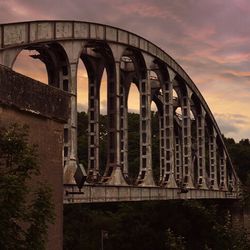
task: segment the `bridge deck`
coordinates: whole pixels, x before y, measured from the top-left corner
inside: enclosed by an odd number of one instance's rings
[[[78,187],[74,185],[64,185],[64,204],[77,203],[83,203],[106,202],[137,201],[160,200],[170,200],[193,199],[238,199],[239,197],[238,193],[234,192],[211,190],[189,189],[187,193],[181,193],[181,189],[177,188],[148,187],[121,186],[99,185],[86,185],[79,191]]]

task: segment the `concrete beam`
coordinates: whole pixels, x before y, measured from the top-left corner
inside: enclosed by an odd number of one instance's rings
[[[113,202],[138,201],[168,200],[176,200],[199,199],[228,199],[235,200],[240,199],[236,191],[231,193],[224,191],[218,191],[190,189],[187,193],[182,193],[179,188],[173,188],[151,187],[140,187],[108,185],[88,185],[83,187],[80,191],[76,186],[72,185],[65,185],[64,188],[64,204],[80,203]]]

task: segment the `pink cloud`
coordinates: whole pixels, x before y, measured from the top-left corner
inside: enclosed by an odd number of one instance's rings
[[[250,114],[246,106],[250,99],[249,87],[250,35],[249,29],[250,23],[250,0],[236,0],[220,1],[216,0],[202,1],[184,0],[186,1],[160,0],[94,0],[90,1],[74,0],[45,0],[41,1],[19,0],[0,0],[0,22],[20,21],[36,19],[74,19],[105,23],[123,28],[136,33],[155,43],[176,59],[192,78],[201,90],[213,110],[219,113],[229,113],[233,110]],[[35,72],[30,68],[25,67],[28,72]]]

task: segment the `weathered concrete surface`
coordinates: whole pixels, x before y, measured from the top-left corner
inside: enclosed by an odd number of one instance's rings
[[[41,170],[41,175],[32,179],[31,186],[34,187],[38,181],[45,181],[52,187],[53,193],[53,203],[55,204],[56,220],[54,225],[50,225],[49,230],[49,237],[46,249],[53,250],[58,250],[62,249],[63,209],[63,158],[62,160],[64,123],[68,115],[68,94],[54,88],[40,84],[33,80],[0,67],[0,126],[6,126],[15,123],[29,125],[29,143],[38,145],[38,158]]]
[[[140,50],[160,60],[181,77],[195,94],[196,93],[206,111],[209,115],[221,140],[222,140],[219,128],[205,100],[194,83],[188,75],[174,59],[159,47],[147,40],[133,33],[114,27],[102,24],[67,20],[61,20],[53,21],[44,20],[40,21],[37,21],[18,23],[0,24],[0,63],[11,67],[19,49],[21,50],[24,46],[28,46],[31,44],[61,41],[59,42],[73,41],[77,42],[80,40],[95,40],[99,41],[101,40],[106,42],[110,45],[115,43],[135,48],[136,50]]]
[[[107,66],[107,79],[108,131],[107,163],[103,181],[107,184],[121,185],[126,181],[123,177],[128,175],[127,153],[126,100],[127,91],[121,81],[121,76],[128,77],[138,82],[140,97],[140,172],[136,183],[141,186],[155,186],[152,171],[151,112],[150,108],[152,88],[156,88],[159,93],[155,95],[155,99],[163,112],[162,129],[160,137],[161,145],[161,158],[160,173],[164,177],[159,183],[170,188],[176,188],[176,184],[173,161],[175,148],[178,168],[178,186],[183,185],[190,188],[211,189],[217,188],[215,173],[218,167],[215,163],[214,152],[210,154],[211,172],[205,173],[205,147],[203,139],[205,130],[205,122],[203,117],[197,129],[199,143],[196,154],[200,155],[197,162],[193,161],[192,146],[191,137],[190,109],[194,106],[195,112],[203,106],[204,112],[217,133],[218,149],[225,150],[223,161],[227,158],[228,166],[220,165],[219,182],[220,189],[230,190],[226,184],[228,179],[231,188],[237,190],[237,176],[231,162],[218,127],[210,110],[201,94],[193,82],[181,67],[170,56],[157,46],[137,35],[121,29],[102,24],[74,21],[57,21],[40,21],[6,24],[0,24],[0,63],[11,68],[15,61],[16,56],[24,49],[31,50],[36,49],[40,54],[40,59],[45,63],[48,70],[49,84],[59,87],[70,93],[71,99],[70,105],[71,115],[65,128],[69,140],[64,146],[64,184],[75,184],[74,177],[77,163],[77,66],[80,59],[88,64],[87,70],[89,77],[89,105],[89,131],[88,174],[92,176],[93,182],[98,181],[98,174],[99,168],[98,161],[99,143],[98,139],[99,133],[99,106],[97,82],[102,78],[102,70],[97,70],[100,66],[100,62]],[[182,127],[182,136],[175,134],[173,114],[173,87],[178,92],[182,101],[181,108],[183,112]],[[129,58],[134,67],[130,67],[131,72],[124,73],[122,67],[123,57]],[[157,71],[158,85],[151,86],[150,74]],[[173,146],[177,138],[179,144],[183,145],[182,151]],[[191,96],[195,95],[197,100],[195,105],[192,104]],[[165,84],[164,98],[159,94],[163,88]],[[18,94],[11,97],[18,103]],[[167,81],[171,81],[173,86],[168,87]],[[29,109],[29,105],[24,105],[24,109]],[[28,95],[24,100],[31,100]],[[46,116],[51,117],[50,110]],[[53,110],[54,115],[59,110]],[[194,170],[199,165],[198,171]],[[124,172],[116,169],[121,168]],[[210,142],[210,147],[214,146]],[[198,177],[194,177],[195,173]]]
[[[188,199],[227,199],[231,200],[238,199],[238,196],[236,192],[231,193],[223,191],[209,190],[200,190],[190,189],[188,192],[184,193],[178,188],[145,187],[125,186],[97,185],[86,185],[81,189],[81,193],[79,193],[79,190],[76,185],[64,185],[64,204],[73,203],[82,203],[105,202],[135,201],[158,200],[170,200],[177,199],[175,200]]]
[[[88,181],[92,180],[92,184],[99,183],[99,178],[104,184],[121,186],[126,184],[129,173],[128,169],[127,97],[130,90],[125,82],[134,81],[138,86],[140,97],[140,171],[135,185],[142,186],[163,186],[173,188],[179,187],[193,189],[206,189],[215,190],[218,186],[225,191],[238,189],[238,178],[224,144],[222,136],[211,112],[196,86],[182,68],[165,52],[150,42],[130,32],[102,24],[74,21],[41,21],[7,24],[0,25],[0,63],[12,68],[16,57],[22,50],[37,50],[39,54],[39,59],[45,63],[47,69],[49,84],[70,92],[70,115],[64,131],[68,140],[64,145],[64,184],[75,184],[74,177],[77,163],[77,67],[79,60],[83,61],[87,69],[89,78],[88,127]],[[99,88],[104,66],[107,71],[107,95],[108,141],[106,150],[107,158],[106,168],[103,176],[99,177],[99,117],[100,105]],[[156,103],[162,117],[161,122],[161,130],[159,134],[160,148],[160,180],[154,180],[152,172],[151,105],[152,100]],[[208,127],[215,130],[216,134],[215,144],[210,141],[209,170],[205,168],[206,164],[205,154],[207,150],[204,138],[207,133]],[[178,93],[178,104],[182,114],[179,118],[175,112],[173,89]],[[193,141],[191,124],[191,110],[196,121],[196,137]],[[127,72],[123,66],[124,62],[129,62],[134,65]],[[158,84],[152,84],[150,73],[154,73]],[[220,152],[219,166],[215,157]],[[18,103],[15,94],[12,98]],[[29,109],[29,104],[24,107]],[[50,117],[50,113],[45,115]]]
[[[0,84],[1,88],[0,93],[0,104],[9,106],[14,107],[20,110],[25,111],[45,117],[51,119],[55,119],[62,122],[66,122],[68,118],[69,106],[68,97],[69,99],[69,94],[58,89],[41,83],[30,78],[17,73],[6,67],[0,66]]]

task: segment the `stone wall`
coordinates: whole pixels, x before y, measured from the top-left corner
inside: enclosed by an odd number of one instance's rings
[[[26,111],[30,113],[38,114],[44,118],[58,120],[61,122],[66,122],[68,118],[69,94],[66,92],[51,86],[41,83],[30,78],[17,73],[6,67],[0,66],[0,104],[10,106],[19,110]]]
[[[69,97],[67,93],[25,77],[10,70],[0,66],[0,127],[14,123],[25,124],[29,125],[29,139],[30,143],[38,145],[38,150],[39,162],[41,170],[41,175],[32,179],[32,187],[38,181],[45,181],[53,188],[53,201],[55,205],[56,219],[55,224],[49,227],[49,237],[47,247],[50,250],[61,250],[63,242],[63,158],[62,154],[63,150],[63,138],[64,124],[67,120],[69,110],[68,106],[69,101]]]

